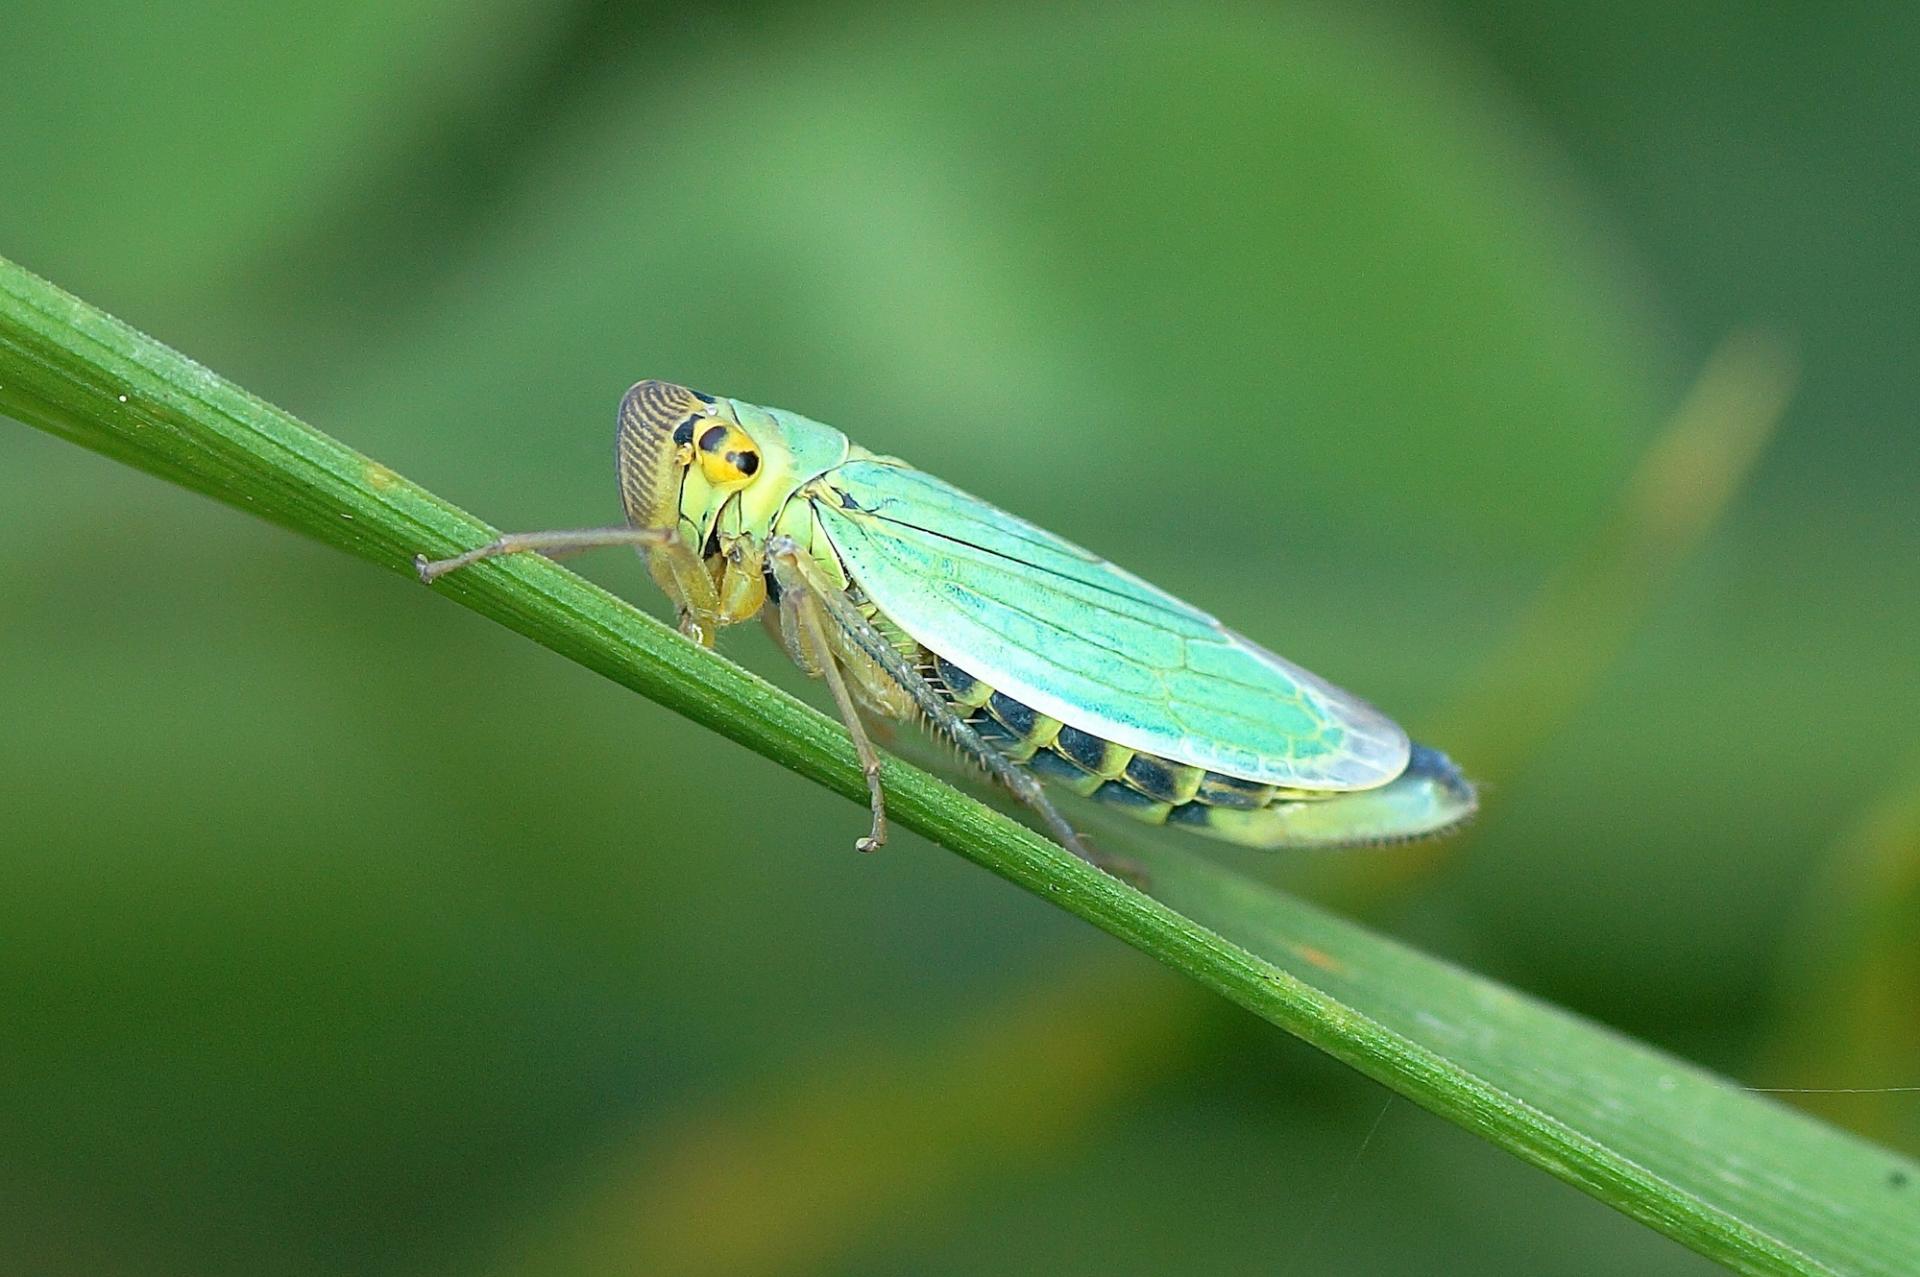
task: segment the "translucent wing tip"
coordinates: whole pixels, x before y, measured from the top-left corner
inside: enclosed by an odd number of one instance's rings
[[[1338,749],[1309,761],[1296,758],[1286,759],[1283,766],[1269,768],[1256,778],[1284,785],[1344,791],[1368,790],[1388,784],[1408,771],[1414,748],[1404,728],[1367,701],[1255,643],[1223,625],[1222,632],[1239,647],[1274,669],[1300,692],[1318,718],[1340,730]]]
[[[1402,727],[1370,704],[1337,689],[1327,708],[1331,717],[1345,728],[1346,739],[1341,762],[1328,770],[1351,789],[1370,789],[1393,781],[1410,771],[1414,760],[1423,748],[1413,745]]]

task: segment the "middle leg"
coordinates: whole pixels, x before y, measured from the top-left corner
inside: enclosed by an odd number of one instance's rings
[[[868,789],[872,822],[869,834],[856,840],[857,851],[872,852],[884,844],[887,835],[884,794],[880,779],[881,759],[865,729],[864,722],[843,673],[839,654],[830,637],[830,620],[819,594],[804,583],[782,584],[780,604],[783,633],[804,669],[825,679],[860,760]]]
[[[776,537],[767,545],[767,556],[784,598],[791,591],[811,599],[840,632],[912,698],[914,708],[924,715],[930,726],[1039,815],[1051,834],[1070,852],[1103,869],[1118,868],[1125,874],[1127,866],[1111,865],[1095,854],[1054,806],[1037,777],[1007,759],[960,717],[903,655],[829,582],[823,581],[792,538]],[[865,740],[865,732],[850,725],[857,744]],[[880,801],[876,787],[874,802]]]

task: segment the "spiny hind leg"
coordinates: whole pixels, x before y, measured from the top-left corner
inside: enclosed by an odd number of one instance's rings
[[[1031,773],[1013,763],[980,736],[970,724],[960,718],[918,670],[874,628],[831,582],[824,581],[792,538],[776,537],[768,544],[767,554],[783,596],[796,591],[812,599],[848,642],[864,654],[912,699],[913,707],[925,716],[931,727],[1038,814],[1057,841],[1080,858],[1123,877],[1140,877],[1134,867],[1096,855],[1054,806],[1039,782]],[[865,737],[849,723],[857,743]]]

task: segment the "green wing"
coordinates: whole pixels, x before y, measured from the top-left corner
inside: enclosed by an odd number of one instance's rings
[[[841,500],[816,499],[817,516],[856,584],[906,634],[1007,694],[1052,717],[1125,746],[1256,782],[1312,790],[1364,790],[1390,782],[1406,768],[1410,752],[1406,733],[1372,706],[1228,630],[1212,617],[1060,538],[909,466],[861,458],[820,476]]]

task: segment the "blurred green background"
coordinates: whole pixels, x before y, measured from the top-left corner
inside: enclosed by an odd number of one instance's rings
[[[612,518],[611,409],[630,380],[656,375],[810,413],[1104,552],[1432,733],[1493,782],[1482,827],[1384,892],[1358,859],[1236,863],[1326,896],[1401,936],[1760,1086],[1863,1087],[1920,1082],[1920,748],[1920,591],[1918,10],[1780,5],[1031,6],[351,0],[301,7],[18,2],[0,22],[0,250],[504,527],[582,526]],[[1105,937],[904,833],[878,858],[852,854],[858,810],[418,588],[29,430],[3,428],[0,453],[0,1271],[66,1274],[1705,1272],[1709,1264],[1236,1012]],[[1801,369],[1792,406],[1751,478],[1562,712],[1527,724],[1475,719],[1540,591],[1606,549],[1632,478],[1720,340],[1753,323],[1783,334]],[[1871,1138],[1920,1151],[1920,1096],[1804,1097]],[[636,561],[614,554],[582,569],[662,612]],[[725,649],[792,688],[801,684],[755,628]],[[1713,474],[1665,473],[1683,505]]]

